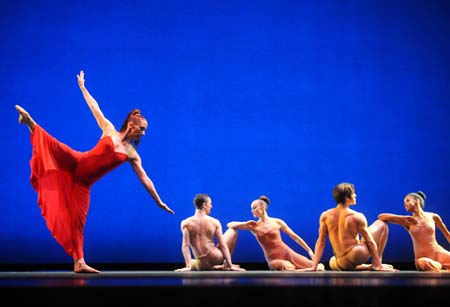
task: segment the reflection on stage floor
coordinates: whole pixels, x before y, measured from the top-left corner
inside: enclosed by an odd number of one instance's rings
[[[360,287],[373,286],[399,286],[408,287],[412,286],[429,287],[450,287],[450,273],[436,273],[411,271],[389,272],[334,272],[330,271],[318,272],[286,272],[264,271],[226,272],[219,271],[197,272],[145,271],[103,271],[99,274],[78,274],[66,271],[37,271],[33,272],[0,272],[0,287],[71,287],[75,286],[84,287],[111,287],[128,285],[129,286],[200,286],[287,286],[341,286],[345,287],[354,286]]]
[[[5,301],[11,300],[17,303],[42,303],[59,305],[63,302],[79,305],[96,303],[101,304],[123,303],[129,305],[139,305],[145,302],[156,302],[160,305],[169,305],[198,306],[202,305],[219,306],[234,306],[244,303],[252,305],[270,304],[278,306],[351,306],[383,306],[401,299],[403,304],[426,305],[447,302],[450,298],[450,273],[437,273],[410,271],[388,272],[279,272],[264,270],[237,272],[212,271],[204,272],[146,271],[103,271],[99,274],[77,274],[70,271],[46,270],[48,271],[0,271],[0,292]]]

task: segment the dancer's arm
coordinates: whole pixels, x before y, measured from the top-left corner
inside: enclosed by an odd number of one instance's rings
[[[318,270],[318,266],[321,260],[326,244],[327,237],[328,235],[328,231],[325,222],[327,214],[327,212],[323,212],[320,217],[319,222],[319,231],[317,240],[315,244],[314,254],[313,261],[312,269],[314,270]]]
[[[227,224],[227,227],[230,228],[240,230],[249,230],[253,231],[257,224],[256,221],[250,220],[249,221],[243,222],[234,221]]]
[[[231,270],[233,267],[231,256],[228,246],[225,241],[224,237],[223,236],[221,223],[217,220],[214,219],[214,223],[216,228],[215,232],[215,236],[217,240],[218,247],[221,251],[225,260],[226,260],[226,264],[224,265],[224,269],[227,270]]]
[[[387,223],[391,223],[400,225],[409,230],[410,226],[416,224],[417,224],[417,220],[412,216],[403,215],[399,215],[387,213],[383,213],[378,215],[378,219]]]
[[[134,171],[138,177],[140,181],[155,201],[159,207],[168,212],[174,215],[174,211],[167,206],[161,199],[154,185],[152,180],[148,177],[146,172],[142,166],[142,162],[140,157],[138,153],[135,151],[128,157]]]
[[[434,213],[433,214],[433,220],[434,220],[436,225],[441,231],[444,235],[448,242],[450,243],[450,233],[447,228],[445,224],[442,220],[440,216],[438,214]]]
[[[213,267],[216,269],[221,269],[231,271],[244,271],[246,270],[242,268],[241,269],[239,265],[235,265],[232,263],[231,254],[230,250],[222,232],[222,226],[219,220],[217,219],[213,219],[215,227],[216,227],[215,234],[216,239],[218,244],[217,245],[218,247],[221,251],[225,261],[227,262],[222,265],[217,265]]]
[[[383,264],[382,265],[381,257],[378,251],[378,247],[376,242],[373,237],[372,233],[369,230],[366,217],[361,213],[357,213],[351,217],[357,228],[358,232],[361,236],[363,238],[364,242],[368,249],[371,256],[372,260],[371,266],[372,270],[383,271],[387,270]]]
[[[103,114],[96,100],[92,96],[86,88],[85,85],[84,73],[85,72],[81,71],[77,76],[79,86],[84,98],[96,120],[98,125],[102,130],[104,134],[109,134],[115,130],[113,125]]]
[[[185,267],[183,268],[178,269],[174,270],[177,272],[190,271],[192,270],[192,257],[190,247],[190,239],[189,232],[186,221],[182,221],[181,226],[182,236],[183,234],[182,243],[182,251],[183,257],[185,261]]]
[[[311,258],[312,260],[314,257],[314,253],[313,251],[307,243],[289,227],[283,220],[279,219],[273,219],[280,225],[280,229],[288,235],[301,246],[306,250]]]

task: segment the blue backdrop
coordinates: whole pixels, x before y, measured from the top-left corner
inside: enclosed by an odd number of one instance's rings
[[[14,104],[20,104],[50,133],[75,149],[84,151],[93,147],[101,133],[78,88],[76,74],[83,69],[86,74],[86,86],[98,101],[105,115],[118,127],[132,107],[140,108],[149,121],[149,129],[139,148],[144,166],[162,198],[177,214],[171,215],[159,209],[140,183],[129,165],[125,164],[108,174],[93,186],[85,233],[85,254],[87,262],[135,263],[182,262],[180,221],[194,213],[193,198],[196,193],[209,193],[213,201],[212,215],[220,219],[224,227],[228,221],[252,219],[249,203],[262,194],[270,196],[269,216],[283,218],[312,248],[317,237],[319,213],[333,206],[332,188],[341,181],[355,183],[359,200],[354,209],[364,213],[371,224],[381,212],[404,214],[403,198],[407,192],[422,190],[428,195],[426,210],[436,212],[450,225],[448,202],[450,195],[450,104],[450,1],[240,1],[101,1],[15,1],[0,2],[0,87],[1,129],[0,226],[1,263],[73,263],[50,235],[36,203],[37,197],[29,182],[31,149],[28,128],[18,124]],[[384,262],[413,261],[412,245],[408,235],[400,226],[391,226]],[[263,253],[250,232],[241,232],[233,262],[264,262]],[[302,248],[286,237],[287,242],[302,254],[307,255]],[[323,257],[326,262],[332,253],[329,244]],[[438,232],[438,240],[448,249],[449,245]]]

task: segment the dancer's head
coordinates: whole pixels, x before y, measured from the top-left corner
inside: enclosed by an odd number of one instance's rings
[[[144,117],[139,109],[133,109],[127,116],[122,125],[119,132],[127,131],[125,130],[130,129],[130,132],[132,140],[133,146],[136,148],[138,145],[142,136],[145,135],[148,125],[146,118]]]
[[[203,209],[207,210],[207,213],[209,213],[212,207],[212,202],[210,196],[207,194],[196,194],[193,201],[194,205],[198,211]]]
[[[339,204],[345,204],[347,200],[347,199],[351,199],[356,197],[354,184],[345,182],[342,182],[334,187],[333,192],[333,197],[336,203]],[[353,202],[356,202],[356,198],[355,201]]]
[[[253,216],[259,218],[265,214],[267,210],[267,208],[270,202],[270,200],[267,196],[263,195],[257,199],[251,202],[251,209]]]
[[[420,191],[416,191],[418,192],[414,192],[408,193],[406,197],[405,196],[405,200],[407,197],[411,197],[415,199],[419,202],[421,208],[423,209],[425,205],[426,196],[424,192]]]

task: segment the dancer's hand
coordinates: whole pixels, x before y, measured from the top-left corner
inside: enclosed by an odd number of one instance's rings
[[[158,206],[164,210],[172,214],[175,214],[175,212],[171,209],[168,207],[168,205],[163,202],[159,202],[161,203],[158,203]]]
[[[84,86],[85,82],[84,76],[84,72],[82,69],[78,75],[77,73],[78,84],[81,89],[82,89],[86,86]]]

